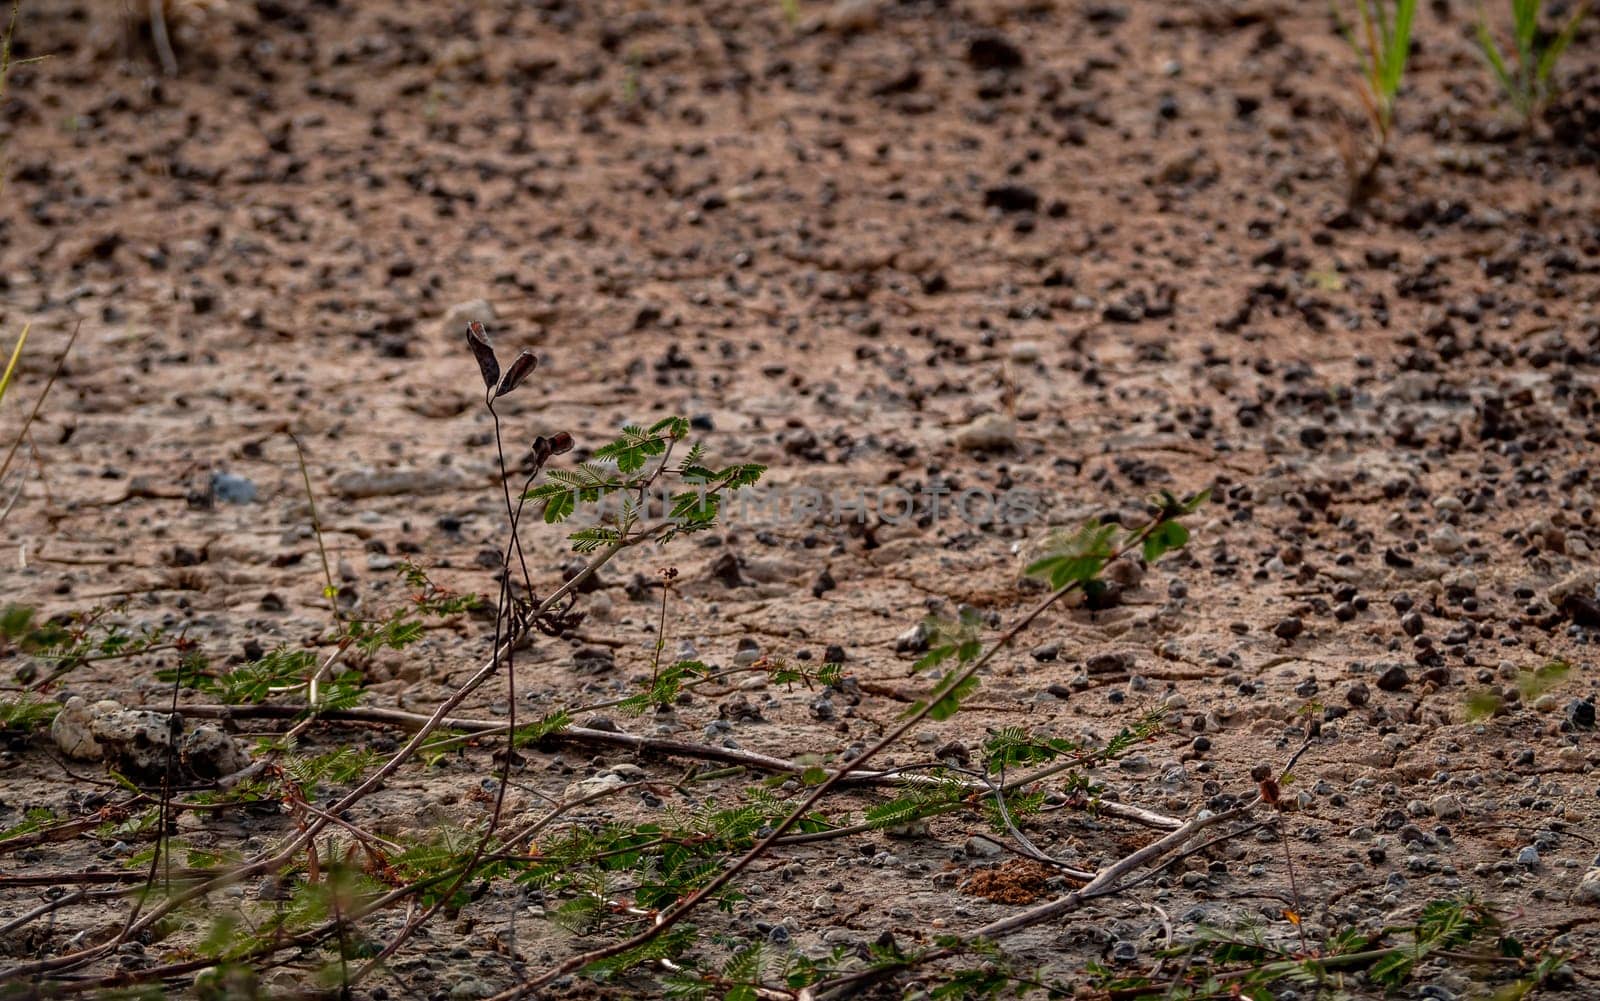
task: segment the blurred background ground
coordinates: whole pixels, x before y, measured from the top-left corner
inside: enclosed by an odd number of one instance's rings
[[[533,347],[542,368],[503,410],[516,437],[569,429],[588,448],[624,421],[692,415],[716,456],[771,465],[770,481],[839,490],[1032,489],[1049,499],[1043,523],[747,524],[606,568],[580,638],[542,639],[519,666],[518,694],[533,711],[629,690],[654,649],[655,594],[636,579],[669,561],[684,573],[669,650],[730,663],[742,638],[771,655],[818,660],[836,644],[850,673],[884,691],[913,688],[895,638],[925,613],[966,604],[1009,620],[1036,595],[1018,580],[1030,544],[1088,515],[1131,510],[1153,489],[1215,489],[1188,552],[1128,579],[1116,608],[1056,612],[986,678],[977,708],[927,730],[898,760],[1011,723],[1101,739],[1161,703],[1171,730],[1107,781],[1123,799],[1179,815],[1250,792],[1249,768],[1300,745],[1309,703],[1323,735],[1298,769],[1305,808],[1290,824],[1310,931],[1403,917],[1432,896],[1475,892],[1573,953],[1584,985],[1596,911],[1593,717],[1595,365],[1600,361],[1600,39],[1592,23],[1572,46],[1548,129],[1525,138],[1500,103],[1472,41],[1472,4],[1424,4],[1391,161],[1367,207],[1348,209],[1337,138],[1357,104],[1351,58],[1322,4],[1286,2],[431,3],[243,0],[170,6],[171,77],[147,28],[116,4],[24,3],[14,68],[1,115],[0,330],[34,324],[16,398],[30,405],[74,323],[82,333],[25,449],[29,481],[8,520],[0,590],[49,614],[112,604],[127,624],[180,626],[223,659],[317,637],[329,618],[290,428],[304,440],[337,575],[367,610],[402,598],[395,561],[412,558],[451,586],[488,593],[502,527],[490,434],[461,330],[481,318],[505,350]],[[792,853],[805,866],[760,871],[721,931],[818,946],[973,927],[1015,908],[959,890],[969,871],[991,865],[962,823],[935,824],[930,839],[898,844],[875,834]],[[524,961],[536,970],[577,947],[516,898],[500,894],[403,950],[394,977],[418,996],[515,982],[485,929],[519,923]],[[823,721],[805,691],[750,690],[763,720],[720,723],[715,699],[629,725],[787,755],[866,742],[905,707],[885,694]],[[1287,878],[1275,837],[1151,884],[1175,934],[1252,915],[1282,923]],[[369,704],[426,711],[488,651],[490,624],[468,618],[366,668]],[[1065,977],[1133,942],[1130,970],[1163,941],[1163,923],[1137,901],[1114,901],[1010,944]],[[407,773],[364,809],[396,831],[482,816],[464,790],[489,770],[486,750]],[[35,745],[5,751],[0,826],[39,806],[81,814],[89,786]],[[52,693],[162,703],[155,656],[76,669]],[[1040,821],[1040,847],[1088,866],[1125,853],[1133,833],[1060,812]],[[1466,718],[1467,697],[1559,657],[1575,667],[1557,692],[1485,722]],[[83,839],[3,861],[3,872],[114,866],[138,847]],[[519,782],[552,791],[627,758],[530,754]],[[5,951],[43,956],[122,913],[85,907]],[[567,557],[557,530],[528,531],[540,581],[555,582]],[[264,819],[195,837],[271,839]],[[312,741],[383,741],[371,731],[332,729]],[[0,901],[0,919],[35,905],[36,889]],[[1438,987],[1463,994],[1469,974],[1439,970]],[[474,712],[504,712],[504,693],[485,690]]]

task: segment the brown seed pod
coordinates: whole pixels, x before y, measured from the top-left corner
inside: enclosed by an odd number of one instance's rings
[[[537,357],[530,351],[525,349],[517,357],[509,367],[500,382],[495,394],[496,398],[507,394],[517,388],[525,378],[537,368],[538,362]]]
[[[485,329],[481,323],[474,321],[468,323],[467,336],[468,342],[479,367],[487,390],[494,390],[499,381],[500,369],[495,352],[488,340]]]

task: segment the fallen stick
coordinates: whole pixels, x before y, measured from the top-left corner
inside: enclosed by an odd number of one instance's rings
[[[747,766],[770,772],[801,774],[808,766],[785,759],[745,750],[575,726],[569,726],[540,736],[536,743],[606,746],[647,753],[702,759],[732,765]],[[294,719],[304,715],[304,708],[287,705],[195,705],[179,707],[178,714],[209,719]],[[401,710],[369,708],[326,711],[316,717],[326,721],[395,725],[413,730],[427,723],[430,717]],[[506,733],[507,724],[470,718],[445,717],[438,724],[444,728],[470,734],[487,736]],[[857,784],[892,784],[903,781],[935,781],[923,776],[900,777],[888,771],[851,775]]]
[[[638,753],[692,758],[749,767],[768,772],[801,775],[811,767],[798,762],[745,750],[575,726],[569,726],[541,736],[539,742],[623,748]],[[304,710],[295,706],[263,704],[257,705],[181,705],[178,714],[210,719],[288,719],[302,717]],[[428,724],[430,717],[401,710],[373,708],[322,711],[317,718],[328,721],[396,725],[411,729]],[[1163,830],[1177,830],[1184,823],[1179,819],[1127,804],[1102,799],[1089,805],[1093,812]],[[841,784],[864,785],[945,784],[956,780],[911,774],[894,769],[868,772],[849,772],[840,779]],[[470,718],[445,717],[437,725],[471,734],[490,735],[507,731],[506,724]],[[1007,791],[1046,777],[1041,772],[1006,783]],[[981,782],[960,780],[962,785],[976,791],[991,791]]]
[[[1197,834],[1207,828],[1247,814],[1266,800],[1259,793],[1245,803],[1228,810],[1216,813],[1202,812],[1176,830],[1101,870],[1088,884],[1061,897],[984,926],[966,936],[967,940],[994,939],[1042,922],[1075,909],[1092,898],[1120,892],[1137,884],[1141,879],[1125,885],[1120,883],[1121,878],[1133,870],[1183,847]],[[1310,748],[1314,737],[1308,736],[1278,773],[1279,783],[1287,776],[1301,756]],[[1234,832],[1232,836],[1238,836],[1254,827]]]
[[[966,936],[969,941],[981,939],[996,939],[1028,927],[1045,922],[1075,909],[1094,898],[1120,892],[1119,879],[1148,862],[1179,848],[1204,829],[1246,814],[1260,801],[1254,797],[1249,803],[1221,813],[1200,815],[1174,831],[1101,870],[1088,884],[1053,900],[983,926]]]

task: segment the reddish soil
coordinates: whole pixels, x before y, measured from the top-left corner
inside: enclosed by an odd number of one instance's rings
[[[1111,513],[1133,524],[1152,491],[1213,489],[1185,552],[1125,571],[1113,607],[1054,609],[988,672],[972,706],[882,760],[905,765],[1008,724],[1097,743],[1162,704],[1168,727],[1131,759],[1093,774],[1113,798],[1182,818],[1253,795],[1256,763],[1282,763],[1320,725],[1285,792],[1300,903],[1270,830],[1209,851],[1133,892],[1006,940],[1008,951],[1076,984],[1090,960],[1135,973],[1198,926],[1260,919],[1277,942],[1336,931],[1410,921],[1427,900],[1469,893],[1515,916],[1523,940],[1571,954],[1574,998],[1593,995],[1600,906],[1595,764],[1596,394],[1600,347],[1600,33],[1593,17],[1565,58],[1549,126],[1525,138],[1507,116],[1472,43],[1473,4],[1424,3],[1391,158],[1366,206],[1348,210],[1338,139],[1357,106],[1352,58],[1320,2],[941,2],[733,3],[243,0],[172,10],[176,77],[116,4],[24,3],[14,68],[1,112],[0,332],[34,326],[0,429],[9,443],[73,328],[82,332],[23,449],[0,572],[4,600],[54,614],[105,606],[126,626],[181,629],[225,665],[326,634],[330,613],[291,430],[302,439],[334,572],[358,611],[377,613],[406,598],[393,563],[415,559],[451,588],[490,594],[505,524],[491,435],[463,325],[484,319],[504,357],[532,347],[542,366],[500,409],[513,443],[564,429],[592,449],[624,422],[693,415],[714,458],[769,464],[768,482],[849,497],[886,488],[1035,492],[1042,516],[1028,525],[939,519],[740,523],[608,565],[575,636],[539,639],[517,662],[520,717],[635,692],[656,648],[657,567],[678,566],[665,649],[727,667],[744,639],[766,655],[814,665],[836,644],[864,697],[819,720],[815,692],[761,684],[616,724],[633,732],[831,759],[878,736],[926,687],[895,639],[931,610],[1011,622],[1041,596],[1020,571],[1052,530]],[[1026,905],[959,890],[989,865],[984,820],[954,814],[913,840],[870,834],[783,850],[742,879],[746,900],[703,926],[737,940],[772,937],[810,955],[891,934],[904,946],[976,927]],[[560,931],[522,886],[498,885],[452,919],[438,918],[361,991],[459,999],[499,990],[603,940]],[[387,838],[483,821],[494,765],[489,745],[404,770],[348,819]],[[487,655],[493,623],[467,616],[365,664],[365,705],[427,713]],[[38,807],[79,818],[121,794],[95,765],[65,763],[39,735],[0,752],[0,829]],[[0,855],[0,926],[46,899],[16,876],[120,869],[150,838],[82,837]],[[1152,839],[1141,827],[1058,808],[1026,820],[1030,841],[1066,864],[1093,870]],[[77,666],[48,691],[160,708],[173,696],[159,654]],[[127,912],[118,902],[76,905],[0,944],[0,971],[114,934]],[[525,753],[508,796],[515,816],[631,755],[571,747]],[[255,854],[293,830],[285,816],[224,813],[179,824],[189,845]],[[98,976],[182,959],[206,926],[189,924],[76,972]],[[1474,720],[1467,701],[1558,658],[1573,668],[1554,689]],[[561,529],[533,524],[523,536],[541,588],[571,561]],[[322,725],[304,747],[398,746],[391,729]],[[1482,971],[1445,961],[1418,979],[1464,997]],[[506,692],[495,683],[461,707],[463,716],[503,717]],[[15,653],[0,679],[16,689],[50,666]],[[371,917],[363,933],[382,943],[405,922],[401,908]],[[608,989],[633,998],[661,992],[650,969]],[[216,473],[248,479],[249,503],[216,496]],[[271,886],[250,883],[228,902],[270,910]],[[277,992],[305,983],[309,962],[268,974]],[[695,793],[736,798],[748,779],[733,775]],[[685,761],[642,761],[664,783],[683,775]],[[579,819],[649,816],[631,800]]]

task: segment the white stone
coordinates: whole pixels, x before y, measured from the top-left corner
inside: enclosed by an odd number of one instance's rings
[[[569,785],[562,796],[566,802],[573,802],[612,791],[627,784],[627,780],[613,773],[604,773],[592,777],[580,780]]]
[[[988,413],[978,417],[968,424],[955,432],[952,440],[958,448],[968,451],[996,451],[1015,447],[1018,441],[1015,420],[1002,414]]]
[[[57,714],[51,725],[51,736],[58,749],[70,759],[82,761],[99,760],[102,756],[102,750],[96,741],[90,728],[92,717],[90,705],[81,697],[73,696]]]
[[[1590,868],[1579,881],[1573,896],[1574,902],[1592,904],[1600,904],[1600,869]]]
[[[1460,551],[1465,545],[1465,541],[1459,532],[1449,525],[1444,525],[1434,531],[1430,536],[1430,541],[1435,551],[1443,555],[1450,555]]]
[[[878,26],[881,20],[881,0],[837,0],[826,16],[825,23],[831,30],[845,34],[849,34],[872,30]]]
[[[74,696],[52,722],[51,735],[61,753],[75,760],[108,760],[115,768],[141,778],[164,773],[175,758],[189,774],[210,780],[239,772],[251,764],[249,753],[241,743],[211,724],[175,728],[172,716],[158,712],[126,709],[115,700],[103,700],[91,705]]]
[[[1013,343],[1010,349],[1010,360],[1018,364],[1032,364],[1040,360],[1041,354],[1041,348],[1037,342],[1027,341]]]
[[[467,326],[470,322],[475,321],[487,324],[496,319],[497,314],[492,304],[485,299],[476,299],[458,303],[447,310],[440,322],[439,332],[445,337],[464,338]]]
[[[1547,590],[1547,597],[1551,604],[1559,607],[1567,596],[1574,594],[1593,597],[1600,582],[1600,569],[1584,569],[1570,575]]]
[[[368,469],[349,470],[336,476],[331,484],[333,491],[343,498],[352,499],[400,495],[416,496],[440,493],[463,488],[466,483],[461,473],[449,466],[433,469],[392,469],[388,470]]]

